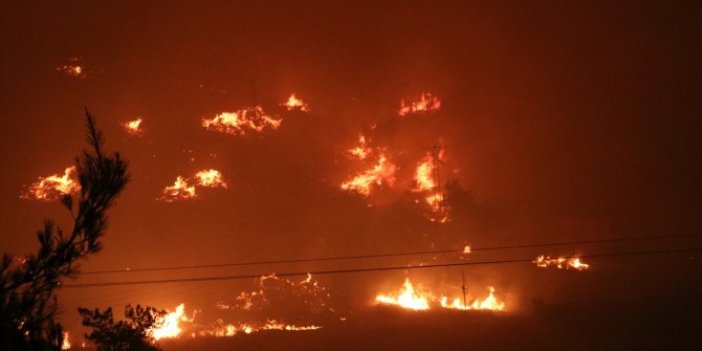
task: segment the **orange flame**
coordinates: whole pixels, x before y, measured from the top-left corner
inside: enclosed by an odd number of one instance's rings
[[[441,102],[439,98],[430,93],[422,93],[419,100],[408,103],[404,100],[401,100],[401,106],[398,112],[399,116],[405,116],[411,114],[421,113],[425,113],[439,110],[441,106]]]
[[[299,99],[294,95],[296,94],[291,94],[287,101],[282,105],[289,111],[296,110],[297,110],[305,112],[309,112],[310,110],[308,104]]]
[[[505,308],[505,303],[498,301],[494,294],[495,290],[493,287],[488,287],[489,294],[484,300],[474,300],[469,303],[465,303],[461,298],[455,298],[449,303],[449,298],[446,296],[442,296],[440,300],[440,304],[442,308],[464,310],[484,310],[503,311]]]
[[[556,258],[552,258],[549,256],[539,255],[533,262],[538,267],[542,268],[546,268],[550,266],[554,266],[560,269],[574,269],[580,271],[586,270],[589,268],[589,264],[582,262],[579,257],[575,257],[567,258],[562,256]]]
[[[72,346],[71,345],[69,338],[69,332],[64,332],[63,335],[63,339],[61,347],[61,350],[70,350]]]
[[[282,123],[282,119],[276,119],[264,112],[261,106],[242,109],[231,112],[223,112],[210,119],[202,118],[202,125],[205,129],[235,135],[244,135],[248,131],[260,132],[267,128],[277,129]]]
[[[143,122],[142,118],[137,118],[137,119],[123,123],[122,125],[124,129],[129,135],[138,136],[142,135],[143,134],[143,130],[141,127],[142,122]]]
[[[358,145],[348,150],[349,154],[353,157],[357,158],[361,160],[365,159],[372,153],[372,149],[367,146],[367,141],[364,135],[359,134]]]
[[[395,179],[394,175],[397,168],[394,164],[387,160],[387,157],[381,152],[378,158],[377,164],[373,166],[373,168],[364,171],[341,184],[341,189],[348,191],[355,191],[360,194],[366,196],[370,194],[372,185],[380,186],[386,183],[391,186],[394,183]]]
[[[429,207],[433,213],[430,220],[444,223],[449,220],[448,209],[444,204],[444,194],[440,191],[436,177],[437,168],[436,159],[437,156],[440,160],[443,154],[443,148],[438,151],[436,157],[432,153],[428,153],[420,162],[417,166],[414,177],[415,181],[415,192],[423,192],[426,194],[424,198],[425,202]]]
[[[150,335],[156,340],[167,338],[176,338],[181,334],[182,330],[179,324],[181,321],[188,322],[192,322],[193,319],[185,316],[185,305],[182,303],[177,306],[175,311],[168,313],[164,316],[158,318],[155,324],[155,327],[149,330]]]
[[[213,188],[218,187],[227,188],[226,182],[224,182],[222,174],[218,170],[212,169],[204,170],[200,171],[195,174],[195,178],[200,186],[209,187]]]
[[[427,310],[430,308],[429,303],[431,296],[419,292],[415,289],[410,280],[406,278],[402,287],[397,295],[388,295],[380,294],[376,296],[375,301],[382,304],[387,304],[401,306],[399,307],[415,310]]]
[[[180,176],[177,176],[176,180],[172,186],[168,186],[163,190],[162,195],[159,199],[168,202],[175,202],[173,201],[192,199],[197,197],[196,190],[194,185],[190,185],[187,180]]]
[[[80,191],[80,185],[76,178],[77,178],[77,170],[75,166],[70,166],[65,169],[63,175],[55,174],[41,179],[30,185],[28,191],[20,197],[25,198],[35,198],[41,200],[50,201],[55,200],[65,195],[70,195]]]

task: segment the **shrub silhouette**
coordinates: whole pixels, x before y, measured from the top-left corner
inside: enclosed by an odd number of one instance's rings
[[[86,338],[96,345],[98,351],[158,351],[162,349],[153,344],[154,339],[150,336],[149,331],[156,323],[158,319],[165,315],[165,311],[159,310],[152,307],[143,307],[138,304],[135,308],[128,304],[125,308],[125,314],[126,320],[115,322],[113,318],[112,308],[107,308],[103,313],[98,309],[91,310],[86,308],[80,308],[79,312],[83,318],[83,325],[94,329],[90,334],[86,334]]]

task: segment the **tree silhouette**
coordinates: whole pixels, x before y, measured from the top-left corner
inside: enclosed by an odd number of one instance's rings
[[[101,239],[105,231],[107,223],[107,212],[116,197],[124,188],[128,181],[127,164],[118,153],[106,155],[103,150],[103,134],[96,128],[93,116],[86,109],[87,139],[90,148],[83,151],[76,159],[78,178],[81,188],[80,194],[76,196],[78,203],[74,207],[74,198],[70,195],[64,196],[60,201],[68,210],[73,220],[73,229],[67,233],[48,219],[37,235],[40,246],[36,254],[32,254],[21,257],[13,257],[5,253],[0,262],[0,350],[60,350],[64,333],[61,326],[56,320],[58,303],[53,291],[61,284],[61,278],[74,276],[77,272],[78,266],[77,261],[101,250]]]
[[[86,334],[86,338],[96,345],[98,351],[158,351],[162,349],[153,344],[154,339],[150,336],[149,331],[156,323],[158,319],[165,315],[165,311],[159,310],[152,307],[143,307],[138,304],[135,308],[128,304],[125,308],[125,317],[128,319],[115,322],[113,318],[112,308],[107,308],[103,313],[98,309],[91,310],[86,308],[79,308],[79,312],[83,318],[83,325],[94,329],[90,334]]]

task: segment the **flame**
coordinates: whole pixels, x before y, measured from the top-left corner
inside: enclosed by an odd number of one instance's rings
[[[72,346],[69,340],[69,332],[64,332],[63,335],[63,339],[61,347],[61,350],[70,350]]]
[[[35,198],[41,200],[50,201],[55,200],[65,195],[70,195],[80,191],[80,185],[76,178],[77,178],[77,170],[75,166],[70,166],[65,169],[63,175],[55,174],[41,179],[30,185],[28,191],[20,197],[25,198]]]
[[[550,256],[539,255],[533,262],[538,267],[542,268],[546,268],[550,266],[555,266],[559,269],[574,269],[580,271],[586,270],[589,268],[589,264],[582,262],[579,257],[575,257],[567,258],[562,256],[555,258],[551,258]]]
[[[213,188],[218,187],[227,188],[226,182],[224,182],[222,174],[218,170],[212,169],[202,170],[196,173],[195,175],[198,185],[206,187],[210,187]]]
[[[405,308],[415,310],[429,310],[429,303],[430,295],[421,294],[417,292],[408,277],[406,278],[402,287],[396,296],[380,294],[376,296],[375,301],[379,303],[395,305]]]
[[[221,324],[209,330],[200,333],[204,335],[219,337],[230,337],[241,333],[248,334],[269,330],[294,331],[301,331],[316,330],[323,327],[316,325],[303,325],[303,326],[281,322],[274,319],[268,319],[265,324],[256,326],[256,325],[250,323],[232,324],[224,324],[220,319],[219,323]]]
[[[237,110],[233,112],[223,112],[210,119],[202,118],[202,125],[205,129],[235,135],[244,135],[248,131],[260,132],[267,128],[277,129],[283,120],[274,118],[264,112],[261,106],[254,107]]]
[[[357,158],[361,160],[365,159],[372,153],[372,149],[367,146],[367,141],[364,135],[359,134],[358,145],[348,150],[349,154],[353,157]]]
[[[465,254],[470,254],[472,252],[471,247],[472,246],[466,245],[465,245],[463,250],[462,253]]]
[[[310,110],[308,105],[304,102],[296,97],[295,94],[291,94],[287,101],[282,105],[289,111],[293,110],[297,110],[305,112],[309,112]]]
[[[412,191],[425,193],[424,200],[434,214],[429,218],[433,221],[437,221],[441,223],[449,221],[448,210],[444,203],[444,195],[440,190],[437,179],[438,167],[436,161],[437,157],[440,161],[443,156],[444,149],[440,148],[436,154],[428,153],[420,162],[417,166],[415,172],[415,187]]]
[[[182,330],[179,324],[182,321],[191,322],[192,318],[185,317],[185,305],[182,303],[177,306],[175,311],[165,314],[167,315],[161,317],[156,320],[155,327],[148,331],[155,340],[159,340],[165,338],[176,338],[181,334]]]
[[[195,198],[197,197],[196,190],[194,185],[190,185],[187,180],[180,176],[177,176],[176,180],[172,186],[168,186],[163,190],[162,195],[159,199],[168,202],[172,202],[180,200],[185,200]]]
[[[410,114],[431,112],[432,111],[438,111],[441,106],[441,102],[438,97],[430,93],[422,93],[419,100],[408,103],[404,100],[401,100],[401,106],[398,112],[399,116],[405,116]]]
[[[391,186],[394,183],[395,179],[394,175],[397,168],[395,165],[388,160],[384,153],[381,152],[378,158],[378,162],[372,168],[362,172],[341,184],[341,190],[355,191],[364,196],[368,196],[370,193],[372,185],[380,186],[386,183]]]
[[[482,300],[473,300],[471,303],[465,302],[460,298],[454,298],[450,304],[448,296],[442,296],[440,300],[440,304],[442,308],[464,310],[484,310],[503,311],[505,308],[505,303],[498,301],[494,294],[495,290],[494,287],[488,287],[489,296]]]
[[[66,64],[56,68],[56,70],[64,73],[70,76],[77,78],[84,78],[87,76],[83,67],[79,65],[75,64]]]
[[[143,134],[143,130],[141,127],[141,123],[143,122],[142,118],[137,118],[137,119],[123,123],[123,127],[126,132],[130,135],[137,136],[139,136]]]

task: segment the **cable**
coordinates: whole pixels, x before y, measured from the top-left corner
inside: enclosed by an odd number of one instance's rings
[[[239,262],[212,264],[192,265],[137,268],[98,270],[81,272],[81,274],[86,275],[108,274],[115,273],[127,273],[193,269],[216,268],[225,267],[244,266],[312,262],[333,261],[391,257],[412,256],[438,254],[461,253],[463,250],[449,249],[444,249],[440,250],[404,252],[329,257],[305,258],[274,260]],[[671,235],[647,236],[623,238],[598,239],[574,241],[568,241],[534,244],[522,244],[476,248],[471,248],[471,252],[488,251],[511,249],[546,247],[574,245],[599,244],[632,241],[653,240],[698,237],[702,237],[700,234],[682,234],[680,235]]]
[[[433,264],[418,266],[394,266],[361,268],[292,272],[276,273],[276,276],[281,277],[312,275],[322,275],[375,272],[382,271],[435,268],[446,267],[484,265],[501,264],[507,264],[533,262],[533,258],[525,258],[523,259],[480,261]],[[67,288],[81,288],[114,286],[156,284],[211,281],[253,279],[261,277],[263,273],[253,274],[222,276],[200,277],[157,280],[144,280],[100,283],[92,283],[61,285],[58,287]],[[639,256],[693,252],[702,251],[702,247],[696,248],[674,249],[664,250],[638,251],[615,253],[609,253],[586,255],[580,256],[580,258],[597,259],[597,258]]]

